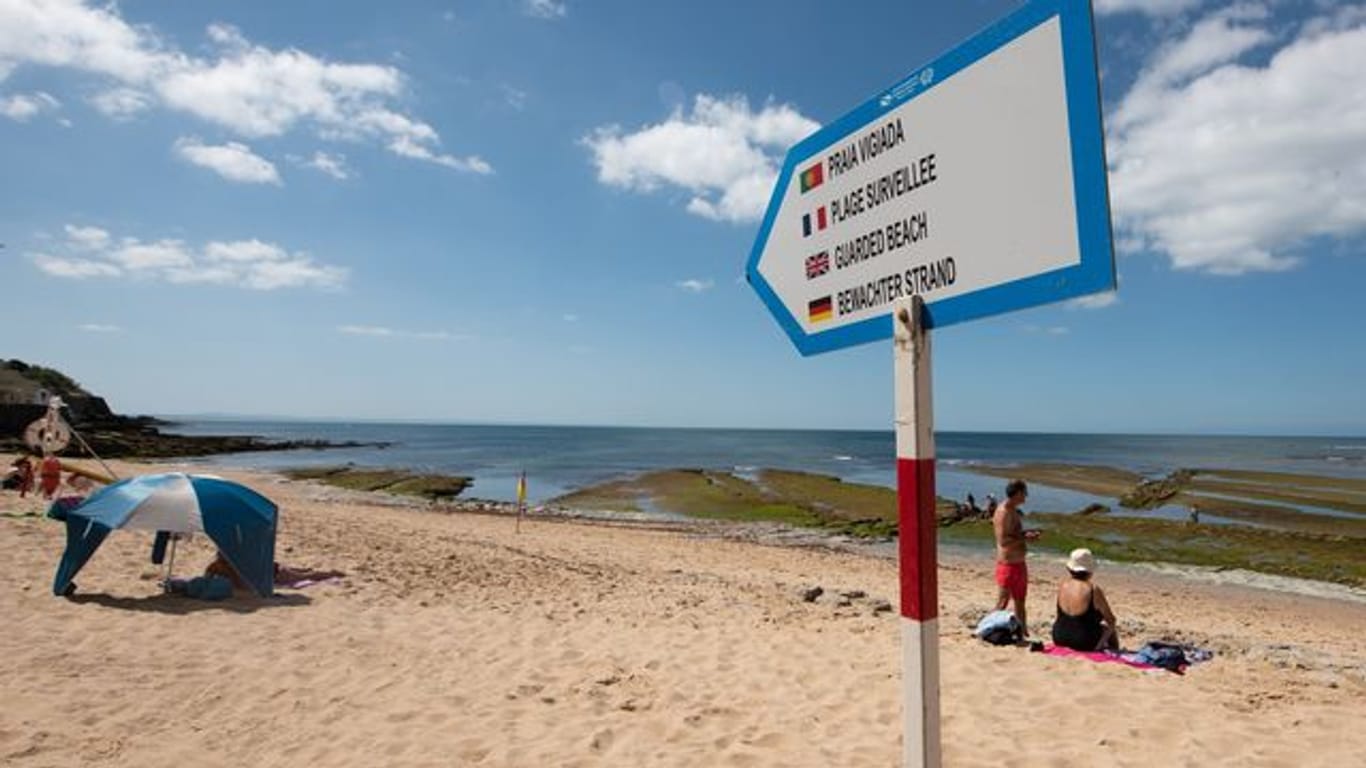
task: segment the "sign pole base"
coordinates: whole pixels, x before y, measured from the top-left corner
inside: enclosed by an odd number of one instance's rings
[[[898,303],[894,313],[895,423],[897,449],[898,536],[903,662],[903,767],[908,768],[939,768],[941,764],[937,565],[937,525],[935,483],[935,455],[931,390],[931,349],[923,300],[917,296]]]

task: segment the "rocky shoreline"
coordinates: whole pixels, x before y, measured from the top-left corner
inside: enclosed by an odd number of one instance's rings
[[[168,434],[160,428],[171,424],[148,416],[130,417],[114,416],[97,422],[78,422],[74,425],[79,435],[94,453],[105,459],[159,459],[196,457],[234,453],[364,447],[386,448],[390,443],[349,441],[339,442],[312,439],[302,440],[270,440],[255,436],[231,435],[188,435]],[[0,451],[20,453],[29,450],[20,435],[0,437]],[[63,454],[69,457],[88,455],[87,449],[74,438]]]

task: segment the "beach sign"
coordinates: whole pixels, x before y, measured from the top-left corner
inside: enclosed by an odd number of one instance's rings
[[[931,328],[1115,288],[1115,275],[1092,12],[1090,0],[1035,0],[812,135],[789,151],[746,267],[748,280],[801,353],[810,355],[889,338],[893,343],[898,538],[903,690],[903,765],[909,768],[936,768],[941,765],[935,439],[932,417]]]
[[[1089,0],[1035,0],[837,119],[789,150],[745,269],[747,279],[803,356],[893,337],[892,310],[899,300],[920,296],[926,307],[925,326],[932,328],[1112,289],[1116,287],[1093,23]]]

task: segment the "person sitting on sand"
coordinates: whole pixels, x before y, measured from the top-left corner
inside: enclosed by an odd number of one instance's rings
[[[1055,645],[1081,651],[1118,650],[1119,642],[1116,619],[1101,588],[1090,581],[1095,569],[1094,557],[1090,549],[1080,548],[1072,551],[1066,563],[1068,574],[1058,585],[1057,616],[1052,629],[1052,638]]]
[[[225,557],[222,552],[218,551],[214,560],[205,568],[204,576],[218,576],[228,579],[235,589],[244,589],[248,586],[237,571]]]

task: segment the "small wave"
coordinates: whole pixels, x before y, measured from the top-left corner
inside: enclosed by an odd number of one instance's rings
[[[1334,445],[1329,447],[1332,450],[1355,451],[1366,451],[1366,445]]]
[[[836,461],[852,461],[854,457],[847,455],[836,455],[832,458]]]
[[[733,467],[733,471],[737,473],[753,473],[757,471],[758,467],[749,465],[737,465]]]

